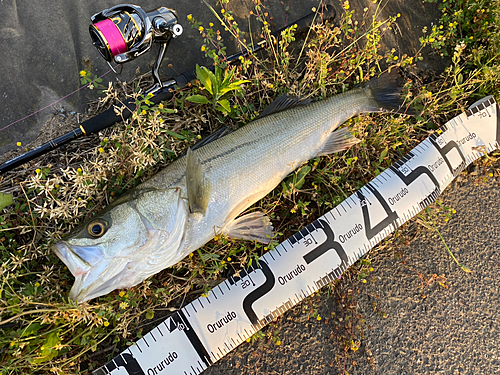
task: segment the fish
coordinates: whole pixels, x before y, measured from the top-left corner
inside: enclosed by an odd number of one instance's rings
[[[162,270],[173,265],[220,234],[233,238],[269,243],[274,234],[272,224],[265,212],[255,211],[240,215],[273,190],[284,178],[310,159],[344,150],[359,142],[345,127],[338,129],[347,120],[362,113],[379,112],[409,113],[404,106],[397,72],[384,74],[346,92],[319,101],[285,95],[279,96],[255,119],[244,126],[195,150],[188,149],[187,154],[177,159],[151,178],[124,194],[100,212],[51,247],[76,279],[68,296],[79,303],[107,294],[116,289],[130,288]]]

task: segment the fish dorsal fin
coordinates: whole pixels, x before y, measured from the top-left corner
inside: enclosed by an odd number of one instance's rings
[[[261,118],[271,114],[277,113],[291,108],[310,105],[312,101],[310,98],[306,98],[294,96],[286,95],[288,94],[284,94],[277,97],[257,118]]]
[[[208,184],[204,177],[201,161],[199,159],[189,147],[187,154],[186,179],[186,183],[189,206],[191,213],[200,213],[205,214],[208,204],[210,196],[210,189]]]
[[[231,130],[228,126],[224,126],[219,129],[218,130],[202,139],[198,142],[192,146],[192,150],[195,150],[208,144],[214,141],[223,137],[231,132]]]

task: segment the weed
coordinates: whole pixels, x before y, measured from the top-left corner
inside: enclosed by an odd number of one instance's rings
[[[216,118],[234,125],[249,122],[279,94],[286,93],[320,99],[346,90],[384,71],[413,64],[421,56],[397,56],[394,50],[380,51],[380,41],[397,22],[398,14],[382,21],[364,9],[357,21],[348,1],[341,3],[344,10],[335,24],[327,22],[313,25],[302,44],[297,43],[294,27],[284,30],[277,41],[271,32],[269,11],[257,0],[250,15],[262,24],[260,36],[269,46],[263,53],[253,54],[254,37],[243,33],[223,0],[219,11],[213,10],[222,26],[249,55],[230,68],[220,30],[210,23],[204,26],[191,15],[187,18],[204,39],[201,48],[216,64],[214,73],[198,68],[199,85],[176,93],[170,102],[154,105],[140,91],[146,82],[139,80],[120,87],[106,86],[86,71],[80,74],[82,82],[103,91],[103,97],[96,105],[99,109],[112,105],[120,115],[125,97],[134,97],[139,108],[130,119],[78,145],[70,144],[66,152],[46,157],[37,164],[18,170],[14,178],[0,180],[0,189],[13,196],[13,204],[2,209],[0,217],[1,280],[0,285],[0,364],[2,373],[79,373],[101,364],[142,335],[144,322],[159,318],[163,310],[172,309],[209,290],[229,274],[234,274],[273,247],[221,237],[215,239],[170,269],[163,271],[130,290],[118,291],[78,306],[65,298],[73,281],[69,272],[48,249],[63,234],[172,161],[205,134],[213,131],[209,124]],[[425,114],[415,120],[399,116],[361,116],[347,122],[354,135],[363,140],[357,147],[342,153],[314,159],[285,179],[284,183],[259,203],[260,209],[269,212],[277,228],[278,240],[288,237],[331,209],[393,163],[442,123],[482,95],[497,93],[500,74],[497,60],[498,50],[487,45],[499,35],[490,10],[481,2],[448,0],[440,25],[424,37],[422,46],[432,46],[451,57],[451,65],[437,82],[422,87],[416,82],[407,82],[408,99]],[[311,319],[329,319],[332,323],[332,338],[338,344],[337,363],[344,370],[346,361],[363,343],[365,329],[363,316],[357,310],[356,296],[375,280],[369,258],[365,259],[329,286],[328,292],[336,304],[331,316],[321,317],[314,305],[307,311]],[[278,325],[256,335],[277,345],[281,342]],[[432,217],[446,219],[452,210],[443,206]],[[435,281],[446,284],[441,275],[422,280],[422,286]],[[185,105],[188,97],[194,102],[212,104],[193,106]],[[483,163],[489,169],[498,154]]]

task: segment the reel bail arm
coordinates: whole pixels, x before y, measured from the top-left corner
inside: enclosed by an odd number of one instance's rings
[[[173,9],[162,7],[146,12],[139,6],[128,4],[122,4],[92,15],[89,30],[94,45],[105,60],[110,64],[111,60],[120,65],[138,57],[151,49],[153,43],[161,43],[157,59],[153,67],[152,72],[155,84],[146,93],[154,93],[166,85],[162,83],[159,74],[159,69],[171,40],[183,34],[183,27],[178,22],[177,14]]]

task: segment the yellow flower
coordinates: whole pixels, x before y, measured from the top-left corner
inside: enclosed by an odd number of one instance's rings
[[[369,269],[370,272],[373,272],[374,270],[371,266]]]
[[[145,115],[147,113],[146,110],[143,109],[141,112],[142,115]]]
[[[16,144],[19,148],[22,144],[21,142],[17,142]]]
[[[398,56],[394,56],[394,60],[398,60]]]
[[[250,336],[249,338],[246,339],[246,342],[250,342],[251,340]],[[13,344],[12,342],[11,344]]]
[[[124,310],[128,308],[127,307],[130,305],[126,302],[121,302],[119,306],[120,306],[120,308]]]
[[[224,265],[226,263],[223,259],[221,262],[221,265]]]
[[[317,319],[319,322],[322,318],[319,316],[317,316],[316,320]]]
[[[367,283],[367,281],[368,280],[364,279],[363,278],[362,283]]]
[[[10,342],[10,346],[13,347],[15,344],[15,342]]]
[[[195,253],[190,253],[189,256],[189,258],[193,258],[194,254]]]
[[[223,9],[221,9],[221,13],[224,14],[225,12],[225,10]]]
[[[59,184],[57,184],[54,186],[57,190],[59,188]]]
[[[79,167],[77,170],[78,173],[81,173],[82,171],[81,167],[80,169]]]
[[[214,25],[211,21],[209,24],[210,27],[213,27]]]
[[[187,17],[188,20],[192,20],[193,16],[192,18],[192,14],[189,14]]]
[[[201,51],[205,51],[206,49],[207,48],[203,45],[201,48]]]
[[[281,341],[279,340],[277,340],[276,343],[276,345],[280,346],[281,345]]]
[[[402,16],[401,15],[399,12],[397,15],[398,18]]]
[[[148,99],[146,99],[145,102],[145,104],[149,105],[153,103]]]
[[[158,108],[163,109],[164,107],[163,103],[160,103],[158,106]]]
[[[39,173],[40,175],[41,171],[40,169],[36,169],[35,171],[38,175]]]
[[[204,30],[203,26],[200,26],[199,29],[200,33],[201,32]]]
[[[102,147],[98,149],[99,153],[103,153],[104,151]]]
[[[87,74],[88,73],[84,70],[80,71],[79,73],[81,77],[85,77]]]
[[[108,327],[110,323],[107,321],[106,321],[102,324],[106,327]]]
[[[313,164],[315,166],[319,165],[317,164],[319,163],[315,161]]]
[[[40,285],[39,281],[38,283],[37,281],[34,285],[36,286],[34,287],[39,287]]]
[[[230,262],[231,260],[230,256],[229,258],[228,256],[227,261]]]
[[[493,177],[494,176],[493,173],[490,172],[489,175],[489,177]]]
[[[120,291],[119,294],[120,297],[122,297],[126,294],[125,293],[124,291]]]

